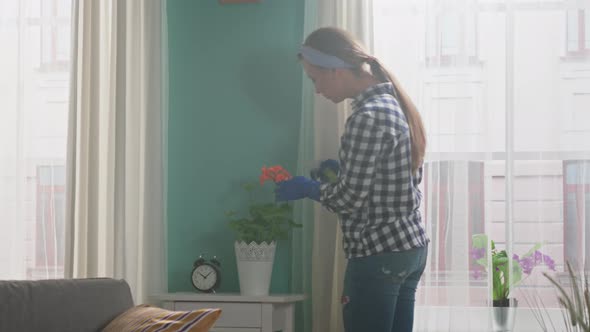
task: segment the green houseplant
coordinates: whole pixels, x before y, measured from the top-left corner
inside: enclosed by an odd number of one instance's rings
[[[539,250],[542,244],[538,243],[533,246],[530,250],[520,257],[516,254],[509,258],[506,251],[497,249],[493,240],[491,240],[491,253],[490,253],[492,272],[492,299],[494,302],[494,306],[503,307],[508,306],[510,293],[514,286],[518,285],[524,278],[531,274],[534,267],[543,264],[547,265],[551,270],[555,270],[555,263],[551,257],[540,252]],[[477,265],[474,271],[476,278],[480,276],[482,272],[487,270],[488,266],[487,255],[488,238],[486,234],[475,234],[472,238],[472,245],[473,247],[471,255]],[[508,272],[511,267],[512,271]]]
[[[557,319],[550,311],[539,294],[535,293],[527,298],[525,298],[530,305],[532,314],[539,325],[540,331],[546,332],[550,331],[569,332],[590,332],[590,297],[589,276],[587,271],[581,271],[577,272],[570,262],[566,261],[567,274],[562,275],[543,272],[544,277],[548,279],[557,289],[557,298],[561,311],[561,319]]]
[[[475,263],[475,268],[474,273],[477,279],[488,267],[488,257],[491,257],[492,281],[492,302],[493,320],[492,318],[493,331],[513,331],[517,302],[515,298],[510,298],[511,290],[525,278],[532,273],[533,268],[542,263],[546,264],[550,269],[555,270],[555,263],[548,255],[544,255],[538,250],[542,244],[536,244],[526,253],[521,257],[515,254],[510,258],[505,250],[500,250],[496,248],[494,241],[489,241],[491,248],[488,256],[488,238],[486,234],[477,234],[472,236],[472,250],[471,255]]]
[[[242,183],[242,187],[248,195],[249,200],[248,213],[241,216],[234,211],[229,211],[225,214],[229,219],[229,227],[235,231],[238,241],[242,241],[248,243],[254,242],[260,244],[264,242],[269,244],[274,241],[287,238],[291,229],[301,227],[302,225],[294,222],[292,218],[293,207],[287,203],[265,202],[258,202],[255,196],[257,191],[266,181],[270,180],[276,183],[291,178],[290,174],[280,166],[274,166],[272,167],[263,167],[260,179],[260,186],[253,182]]]
[[[242,241],[248,243],[254,242],[260,244],[264,242],[268,243],[287,238],[290,230],[302,226],[292,221],[292,206],[287,203],[280,204],[272,202],[256,202],[253,197],[257,186],[255,183],[246,183],[241,186],[249,195],[250,202],[247,215],[241,216],[234,211],[229,211],[225,214],[230,219],[229,224],[230,228],[236,233],[238,241]]]
[[[590,332],[590,292],[588,275],[583,272],[576,274],[569,261],[566,263],[568,275],[567,281],[568,285],[565,285],[565,281],[560,283],[555,277],[543,272],[543,275],[558,289],[558,302],[565,311],[564,315],[565,331],[570,332]],[[544,321],[538,319],[542,326],[544,331],[548,330],[546,325],[542,323]]]
[[[264,296],[268,295],[276,247],[276,241],[287,238],[291,229],[303,226],[292,221],[292,207],[288,203],[260,202],[255,198],[255,192],[267,181],[279,182],[291,178],[290,174],[280,166],[263,167],[260,179],[260,187],[255,183],[246,183],[241,186],[248,193],[250,201],[247,214],[240,216],[234,211],[227,212],[230,227],[235,231],[237,238],[234,245],[238,270],[238,274],[241,294],[249,296]]]

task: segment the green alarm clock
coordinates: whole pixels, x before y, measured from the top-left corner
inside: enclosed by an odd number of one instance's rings
[[[208,261],[201,256],[194,262],[191,277],[191,281],[194,288],[199,291],[207,293],[215,293],[219,287],[221,282],[221,263],[214,257]]]

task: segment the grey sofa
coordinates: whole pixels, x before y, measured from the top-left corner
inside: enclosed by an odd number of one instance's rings
[[[69,279],[34,281],[0,281],[0,332],[94,332],[99,331],[117,316],[134,305],[129,286],[124,280],[104,278],[95,279]]]

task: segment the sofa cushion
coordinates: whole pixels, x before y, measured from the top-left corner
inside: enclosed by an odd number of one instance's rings
[[[0,281],[0,331],[57,332],[98,332],[119,314],[134,306],[129,286],[125,281],[106,278],[96,278],[94,279],[70,279],[31,281]]]
[[[147,305],[140,305],[126,311],[113,320],[102,332],[136,332],[143,331],[190,332],[207,332],[219,317],[221,313],[221,309],[202,309],[190,311],[171,311]]]

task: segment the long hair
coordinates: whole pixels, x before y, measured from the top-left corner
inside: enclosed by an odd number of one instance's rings
[[[360,44],[348,33],[344,30],[332,27],[324,27],[316,30],[307,37],[303,45],[305,45],[329,55],[335,56],[355,67],[353,71],[359,75],[363,70],[363,65],[368,63],[372,75],[379,81],[383,83],[392,82],[394,89],[397,93],[398,101],[409,125],[410,133],[412,160],[412,172],[415,172],[423,164],[426,146],[426,137],[424,125],[421,117],[415,105],[410,98],[394,75],[376,58],[368,54]]]

